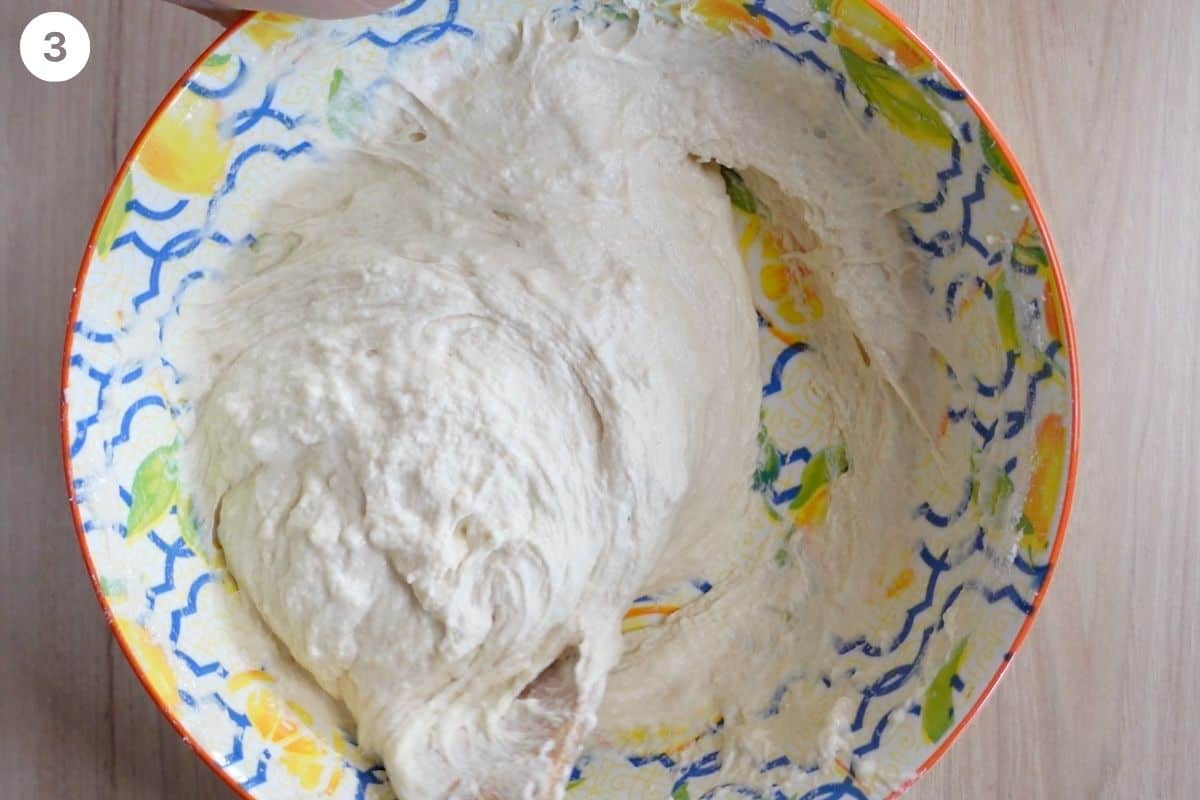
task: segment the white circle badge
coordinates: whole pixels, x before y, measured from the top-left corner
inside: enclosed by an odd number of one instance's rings
[[[70,80],[80,73],[87,64],[90,54],[90,38],[86,29],[78,19],[68,13],[55,11],[43,13],[33,18],[26,26],[21,36],[19,49],[22,61],[31,74],[45,82],[62,82]]]

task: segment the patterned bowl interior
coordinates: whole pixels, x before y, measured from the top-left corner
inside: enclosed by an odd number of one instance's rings
[[[219,42],[181,83],[135,146],[99,219],[82,271],[64,365],[64,449],[81,542],[116,634],[155,699],[200,753],[249,797],[392,798],[384,771],[358,749],[346,719],[288,663],[199,536],[174,457],[190,409],[166,337],[193,287],[215,276],[236,248],[253,239],[256,213],[281,177],[322,159],[316,131],[343,132],[369,100],[362,88],[394,67],[397,50],[442,46],[490,21],[514,18],[543,0],[480,0],[464,8],[455,0],[415,0],[373,18],[321,23],[260,13]],[[944,435],[955,437],[968,456],[953,481],[920,480],[911,515],[928,529],[921,546],[877,567],[880,590],[864,600],[872,623],[830,638],[826,672],[808,677],[808,691],[829,694],[816,727],[836,718],[841,746],[831,759],[784,751],[761,763],[759,788],[723,785],[721,723],[686,747],[661,751],[587,752],[572,771],[571,797],[663,797],[878,798],[899,791],[938,755],[997,680],[1025,632],[1057,553],[1073,465],[1075,400],[1069,326],[1061,286],[1021,179],[954,79],[868,0],[813,0],[813,8],[785,8],[770,0],[698,0],[682,12],[687,21],[742,36],[748,47],[774,47],[871,125],[890,125],[907,135],[936,169],[936,196],[902,213],[914,246],[928,262],[928,300],[971,341],[969,363],[946,364]],[[806,392],[804,325],[821,313],[820,295],[781,263],[776,243],[747,194],[730,192],[761,318],[764,413],[763,451],[755,483],[782,520],[819,515],[831,444],[820,402]],[[628,631],[661,620],[709,586],[701,575],[688,586],[639,599],[626,621]],[[621,15],[621,8],[603,6],[588,13]],[[654,12],[679,17],[678,4]]]

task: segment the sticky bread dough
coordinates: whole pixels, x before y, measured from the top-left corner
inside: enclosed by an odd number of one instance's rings
[[[863,388],[887,409],[863,440],[913,435],[904,393],[912,331],[872,322],[885,294],[877,276],[903,273],[900,244],[887,215],[914,195],[892,163],[905,145],[866,132],[775,53],[687,26],[654,22],[592,30],[532,17],[518,26],[486,28],[477,39],[411,53],[352,144],[334,144],[332,168],[294,188],[263,222],[258,246],[228,274],[219,302],[188,310],[195,358],[187,368],[199,415],[187,446],[188,469],[240,585],[298,662],[354,713],[361,743],[382,756],[398,796],[410,798],[555,798],[583,737],[599,723],[602,741],[641,716],[672,714],[684,701],[721,710],[741,697],[730,672],[685,682],[660,666],[675,694],[655,694],[655,681],[633,679],[654,653],[712,653],[735,646],[725,607],[751,601],[736,591],[711,598],[712,618],[688,616],[635,644],[622,669],[621,615],[642,586],[686,577],[747,529],[757,504],[751,493],[761,390],[755,314],[717,161],[765,177],[761,192],[779,191],[781,216],[797,197],[796,223],[826,244],[829,261],[875,265],[829,278],[845,307],[840,316],[876,358],[873,372],[857,361],[830,375],[836,391]],[[786,589],[799,604],[805,587]]]

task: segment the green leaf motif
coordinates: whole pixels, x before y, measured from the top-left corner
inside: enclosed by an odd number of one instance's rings
[[[690,800],[690,794],[687,785],[683,784],[674,790],[671,795],[671,800]]]
[[[605,3],[598,6],[596,10],[601,18],[613,21],[628,21],[631,17],[626,8],[622,5]]]
[[[132,501],[126,525],[126,541],[135,541],[145,535],[165,518],[175,503],[178,492],[176,454],[176,445],[159,448],[149,454],[135,472],[132,489]]]
[[[988,499],[988,508],[989,514],[994,515],[1013,494],[1015,487],[1013,480],[1007,473],[1002,472],[997,476]]]
[[[214,54],[206,59],[203,66],[217,68],[224,66],[231,60],[232,55],[229,53],[224,53],[222,54]]]
[[[1037,535],[1032,523],[1027,516],[1023,514],[1016,527],[1018,532],[1022,534],[1022,537],[1027,537],[1031,538]]]
[[[1038,245],[1031,245],[1013,244],[1012,261],[1024,267],[1028,270],[1043,270],[1049,268],[1049,261],[1045,249]]]
[[[133,185],[131,172],[127,171],[123,180],[113,199],[97,236],[97,251],[100,256],[106,255],[110,250],[115,240],[120,234],[128,213],[127,206],[133,196]]]
[[[207,551],[201,547],[190,499],[177,487],[176,513],[181,537],[189,549],[196,555],[207,561],[208,557]]]
[[[833,0],[812,0],[812,9],[816,12],[825,16],[821,24],[822,32],[827,36],[831,33],[832,27],[832,8]]]
[[[354,91],[344,70],[338,67],[334,71],[330,82],[327,115],[327,120],[331,131],[339,138],[347,138],[353,130],[367,107],[362,95]]]
[[[986,162],[995,173],[1010,184],[1017,185],[1018,181],[1016,174],[986,126],[981,125],[980,136],[981,146]]]
[[[332,77],[329,90],[328,99],[333,100],[338,94],[345,80],[345,74],[344,70],[340,68],[336,68]]]
[[[732,204],[737,208],[750,214],[758,213],[755,199],[739,173],[731,168],[721,165],[720,171],[725,183],[726,191]]]
[[[779,454],[777,449],[771,440],[765,426],[760,423],[760,429],[757,437],[760,450],[758,464],[754,475],[753,486],[755,491],[763,491],[772,486],[779,476],[781,469]]]
[[[117,599],[125,597],[126,593],[126,585],[121,579],[112,579],[101,576],[99,581],[101,590],[105,597],[112,599]]]
[[[954,721],[954,709],[953,705],[955,685],[968,640],[964,638],[955,648],[949,659],[937,673],[926,691],[921,712],[922,727],[930,742],[937,742],[950,730]]]
[[[792,509],[802,509],[821,488],[828,484],[832,479],[848,471],[849,467],[844,447],[840,445],[832,445],[818,452],[806,465],[801,476],[800,491],[788,506]]]
[[[949,148],[953,141],[953,134],[938,110],[920,88],[895,69],[881,62],[867,60],[845,47],[839,47],[847,75],[871,105],[899,130],[913,140]]]
[[[1021,346],[1017,326],[1014,302],[1011,292],[1007,289],[1006,280],[1003,273],[1001,273],[994,288],[995,305],[998,325],[1002,344],[1007,352],[1016,353],[1020,351]]]

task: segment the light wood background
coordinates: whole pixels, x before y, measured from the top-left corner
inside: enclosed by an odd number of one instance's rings
[[[1182,0],[895,0],[896,7],[965,79],[998,122],[1038,189],[1061,252],[1077,320],[1083,374],[1084,436],[1076,509],[1057,580],[1024,650],[969,732],[912,792],[910,798],[1050,798],[1185,799],[1200,796],[1200,311],[1200,1]],[[213,23],[158,0],[3,0],[0,4],[0,607],[0,798],[110,800],[225,798],[231,795],[183,745],[149,701],[109,636],[84,573],[65,503],[58,444],[57,403],[62,330],[80,253],[100,202],[124,153],[159,98],[218,31]],[[67,9],[83,21],[92,35],[92,60],[81,76],[64,85],[41,84],[18,61],[17,39],[35,12]]]

